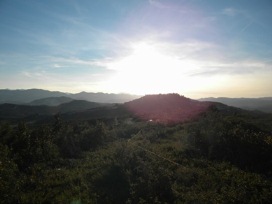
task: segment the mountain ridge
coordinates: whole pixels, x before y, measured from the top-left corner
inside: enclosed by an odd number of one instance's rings
[[[35,105],[35,106],[39,105],[56,106],[73,101],[75,99],[73,99],[69,97],[63,96],[59,96],[61,97],[51,97],[45,98],[34,100],[29,103],[25,104],[28,105]]]
[[[24,120],[32,122],[33,121],[43,120],[43,118],[52,118],[53,115],[59,114],[64,118],[70,120],[83,120],[107,118],[122,118],[127,117],[161,124],[170,125],[196,120],[205,115],[210,113],[210,111],[217,111],[223,114],[231,115],[240,114],[251,114],[250,111],[240,109],[240,108],[233,107],[217,102],[211,102],[194,100],[178,94],[158,94],[154,95],[147,95],[122,104],[110,103],[99,103],[82,100],[75,100],[71,99],[72,101],[55,106],[22,104],[0,104],[0,120],[12,119],[17,120]],[[261,112],[252,112],[252,114],[265,114]]]
[[[268,113],[272,113],[272,97],[268,97],[252,98],[236,98],[220,97],[214,98],[216,97],[210,97],[206,98],[197,99],[200,101],[206,101],[217,102],[225,104],[231,106],[247,110],[249,110],[254,111],[252,110],[260,111]]]
[[[8,103],[17,104],[25,104],[30,103],[36,100],[38,100],[55,97],[66,97],[71,98],[74,100],[84,100],[92,102],[103,103],[123,103],[141,97],[137,95],[125,94],[103,93],[99,92],[99,93],[88,92],[72,93],[67,93],[56,91],[51,91],[40,89],[25,89],[27,90],[21,89],[14,90],[4,89],[0,89],[0,104]]]
[[[11,104],[7,103],[3,104],[0,104],[0,119],[6,119],[10,118],[23,119],[32,116],[48,116],[58,114],[60,114],[84,111],[90,109],[99,107],[104,106],[106,106],[106,104],[91,102],[80,100],[73,100],[73,101],[66,103],[61,104],[57,106],[52,106],[40,105],[36,106],[32,105]]]

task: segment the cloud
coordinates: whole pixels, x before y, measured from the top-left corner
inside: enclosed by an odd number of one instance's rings
[[[257,73],[270,73],[272,70],[272,64],[267,62],[264,62],[260,60],[245,60],[241,59],[240,61],[232,62],[234,63],[224,62],[214,62],[214,61],[206,63],[204,62],[201,67],[201,68],[202,69],[197,72],[191,74],[191,76],[203,76],[224,75],[251,75]]]
[[[110,59],[111,58],[95,59],[89,60],[85,60],[73,57],[74,58],[70,58],[52,57],[48,57],[48,61],[49,60],[56,63],[53,64],[53,67],[58,68],[60,68],[75,65],[81,65],[85,66],[86,65],[90,67],[90,68],[94,66],[97,67],[105,67]]]
[[[163,2],[159,0],[148,0],[149,4],[150,5],[157,8],[162,9],[170,9],[171,11],[175,11],[179,13],[186,14],[190,14],[197,13],[196,9],[192,9],[188,4],[183,2],[182,4],[179,3],[173,4],[173,2],[169,1],[165,1]]]
[[[142,41],[132,41],[127,45],[126,49],[131,51],[124,55],[120,55],[116,57],[95,59],[89,60],[84,60],[76,58],[56,58],[52,60],[59,64],[64,64],[86,65],[90,67],[99,67],[105,70],[130,70],[132,65],[136,70],[135,66],[142,67],[143,70],[145,66],[158,66],[156,61],[160,61],[160,56],[164,60],[159,67],[163,66],[167,69],[171,70],[171,66],[174,66],[182,68],[183,72],[178,72],[190,76],[198,76],[227,75],[238,74],[236,75],[249,74],[257,72],[266,72],[271,71],[272,67],[270,60],[266,62],[260,59],[246,59],[248,58],[233,59],[231,55],[229,56],[225,53],[229,52],[226,48],[215,44],[196,40],[191,40],[179,43],[173,43],[148,40],[144,40]],[[135,48],[143,46],[144,45],[135,55]],[[152,57],[154,62],[152,60],[145,57]],[[150,54],[148,50],[152,50]]]
[[[43,78],[48,74],[44,71],[36,72],[30,71],[32,72],[28,71],[22,71],[21,74],[26,77],[30,78],[41,79]]]
[[[61,68],[66,67],[66,66],[58,64],[54,64],[53,67],[56,68]]]
[[[222,13],[225,15],[232,17],[236,16],[241,13],[241,11],[234,8],[226,8],[224,9],[223,9]]]
[[[164,4],[157,0],[150,0],[148,1],[150,5],[161,9],[170,8],[170,6],[168,6],[165,4]]]

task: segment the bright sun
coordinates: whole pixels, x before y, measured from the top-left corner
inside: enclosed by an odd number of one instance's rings
[[[141,95],[146,94],[184,92],[184,90],[193,89],[197,86],[193,81],[186,76],[190,70],[197,68],[197,64],[193,61],[182,59],[175,55],[167,53],[163,50],[163,46],[161,46],[149,43],[141,42],[132,45],[132,50],[131,54],[123,58],[108,64],[108,68],[115,71],[116,73],[113,78],[109,81],[109,87],[107,88],[113,92],[121,92],[137,94]]]

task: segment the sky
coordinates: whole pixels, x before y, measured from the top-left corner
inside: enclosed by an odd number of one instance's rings
[[[272,96],[272,0],[227,0],[223,1],[213,0],[23,0],[0,0],[0,89],[24,89],[35,88],[74,93],[83,91],[92,92],[144,94],[177,93],[193,98],[210,97],[263,97]]]

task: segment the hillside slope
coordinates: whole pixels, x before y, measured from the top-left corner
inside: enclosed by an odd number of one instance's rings
[[[68,103],[60,104],[62,105],[52,107],[50,106],[43,106],[45,105],[39,106],[20,105],[16,104],[1,104],[0,107],[0,119],[16,118],[17,119],[29,117],[34,115],[39,116],[52,115],[56,114],[60,114],[72,112],[78,112],[83,111],[94,108],[104,106],[104,104],[97,103],[79,100],[75,100]]]
[[[61,104],[70,102],[74,100],[74,99],[68,97],[62,96],[60,97],[51,97],[39,99],[32,101],[26,105],[33,105],[37,106],[38,105],[55,106],[61,105]]]
[[[148,95],[130,102],[124,104],[126,108],[130,111],[137,117],[141,119],[149,121],[153,121],[166,124],[175,124],[181,122],[188,121],[197,118],[200,114],[205,112],[214,104],[210,102],[201,102],[184,97],[177,94],[161,94],[159,95]]]

